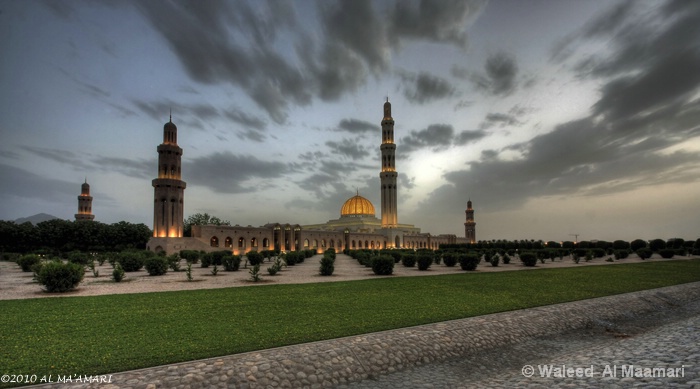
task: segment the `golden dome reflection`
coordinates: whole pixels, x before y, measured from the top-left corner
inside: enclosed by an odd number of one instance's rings
[[[375,211],[374,207],[370,201],[363,197],[357,194],[346,201],[343,205],[341,209],[341,217],[348,217],[375,216]]]

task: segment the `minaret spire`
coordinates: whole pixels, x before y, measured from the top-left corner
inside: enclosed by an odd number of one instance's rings
[[[163,126],[163,143],[157,147],[158,157],[158,177],[151,182],[154,189],[154,214],[153,237],[182,237],[184,226],[184,191],[186,185],[181,176],[181,159],[183,151],[177,144],[177,127],[172,121],[172,109],[170,115],[170,121]]]
[[[384,114],[381,122],[382,134],[382,141],[380,148],[382,163],[380,175],[381,193],[382,228],[394,228],[398,226],[397,205],[397,180],[398,174],[395,167],[395,156],[396,146],[394,142],[394,122],[391,111],[391,104],[387,95],[383,110]]]

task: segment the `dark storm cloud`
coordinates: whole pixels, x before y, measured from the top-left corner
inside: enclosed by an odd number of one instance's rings
[[[340,155],[341,156],[352,159],[360,159],[370,155],[369,151],[364,147],[360,145],[354,140],[344,138],[341,142],[329,141],[326,142],[326,146],[330,148],[332,154]]]
[[[75,169],[87,172],[92,172],[96,171],[105,172],[116,172],[129,177],[152,178],[153,167],[157,165],[156,159],[133,159],[97,156],[92,154],[82,153],[79,155],[67,150],[45,148],[30,146],[21,146],[20,148],[33,154],[51,161],[69,166]]]
[[[454,44],[464,48],[467,43],[467,36],[464,30],[469,21],[479,13],[484,5],[485,1],[453,0],[436,1],[422,0],[419,2],[397,1],[391,17],[391,28],[390,35],[393,41],[401,38],[416,39],[425,39],[434,41]]]
[[[565,40],[554,47],[552,57],[556,62],[573,56],[580,46],[590,41],[604,42],[610,50],[591,54],[584,52],[582,56],[575,57],[577,61],[573,68],[579,73],[580,77],[602,77],[627,76],[635,71],[643,71],[670,56],[676,55],[680,52],[693,48],[697,49],[700,44],[700,7],[695,1],[667,2],[665,6],[656,8],[646,3],[632,1],[611,8],[596,21],[583,27],[581,31],[574,31]],[[563,50],[566,54],[560,55]]]
[[[85,160],[84,155],[78,155],[68,150],[44,148],[43,147],[27,146],[20,146],[20,149],[24,150],[34,155],[62,164],[68,165],[79,170],[89,170],[93,168],[93,165],[89,163]]]
[[[262,133],[258,131],[251,129],[245,129],[247,130],[238,131],[237,134],[240,139],[247,139],[255,142],[262,143],[266,140],[266,136]],[[221,139],[222,141],[225,139]]]
[[[478,141],[488,135],[487,131],[479,130],[475,130],[471,131],[465,130],[456,135],[454,142],[455,145],[459,146]]]
[[[452,143],[454,134],[454,130],[452,126],[447,124],[433,124],[422,130],[418,131],[412,130],[408,136],[402,137],[398,145],[400,149],[401,153],[409,153],[416,150],[423,149],[430,149],[436,151],[449,147]]]
[[[0,164],[0,179],[3,182],[12,183],[12,185],[2,185],[0,188],[0,198],[7,200],[11,198],[18,198],[35,199],[43,203],[65,202],[69,199],[74,199],[79,193],[79,185],[74,182],[68,182],[38,175],[22,169],[10,165]]]
[[[241,89],[278,124],[286,122],[290,106],[307,106],[315,97],[327,101],[334,101],[366,84],[368,77],[388,71],[392,52],[400,50],[402,40],[425,40],[465,47],[467,39],[466,26],[482,9],[482,2],[457,0],[436,2],[424,0],[417,4],[400,1],[386,5],[366,0],[344,0],[334,3],[243,2],[210,1],[150,2],[132,2],[173,50],[192,80],[205,84],[227,83]],[[316,14],[324,34],[310,33],[309,18]],[[304,8],[304,25],[298,19],[297,8],[316,7],[315,13]]]
[[[355,119],[344,119],[340,121],[338,126],[338,130],[358,134],[377,131],[378,132],[380,128],[379,124],[375,124]]]
[[[680,51],[669,55],[653,65],[644,73],[638,76],[619,78],[612,81],[603,87],[601,99],[593,107],[594,114],[604,114],[607,120],[616,120],[640,114],[644,115],[673,103],[678,99],[685,99],[695,92],[700,84],[700,50]]]
[[[190,185],[197,185],[209,188],[215,192],[232,194],[254,192],[266,180],[283,177],[285,173],[289,171],[289,167],[285,163],[263,161],[251,155],[238,155],[228,152],[217,152],[188,161],[187,173],[182,175]]]
[[[488,113],[485,118],[483,122],[480,124],[480,128],[485,129],[490,128],[494,126],[504,127],[509,126],[518,126],[522,124],[521,122],[517,120],[516,116],[508,114],[500,113]]]
[[[286,119],[286,109],[289,101],[301,105],[309,104],[311,95],[306,87],[307,83],[300,71],[272,48],[278,28],[271,23],[279,18],[275,14],[284,8],[275,6],[265,7],[264,14],[253,11],[245,2],[205,1],[177,2],[136,2],[137,6],[174,51],[193,80],[207,84],[228,82],[243,89],[277,123],[283,123]],[[239,42],[249,39],[253,47],[247,47]],[[288,14],[289,19],[295,19],[294,14]]]
[[[346,0],[340,2],[339,7],[327,7],[322,18],[325,24],[325,28],[332,40],[341,42],[352,52],[363,59],[370,69],[376,73],[387,69],[389,58],[388,44],[384,29],[385,23],[378,19],[379,14],[373,9],[371,0]]]
[[[485,73],[475,73],[471,74],[470,78],[474,85],[479,89],[496,96],[501,95],[506,96],[511,94],[515,89],[517,85],[517,79],[518,67],[515,59],[512,55],[501,52],[489,56],[484,66]],[[453,74],[455,73],[455,69],[453,69]]]
[[[448,98],[454,96],[456,92],[454,87],[445,79],[431,75],[425,72],[417,74],[403,72],[399,73],[405,86],[404,95],[410,102],[422,104],[441,99]]]
[[[223,113],[225,117],[230,120],[240,124],[247,128],[252,128],[261,131],[266,129],[267,125],[266,121],[258,117],[249,114],[239,109],[231,107]]]

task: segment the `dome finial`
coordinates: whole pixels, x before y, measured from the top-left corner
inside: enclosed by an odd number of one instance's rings
[[[172,107],[170,107],[170,111],[169,122],[172,123]]]

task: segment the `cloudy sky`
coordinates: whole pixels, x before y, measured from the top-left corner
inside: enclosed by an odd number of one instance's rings
[[[164,1],[0,0],[0,219],[13,219],[43,212],[70,220],[77,211],[77,196],[85,176],[91,185],[96,219],[110,224],[121,220],[152,225],[153,178],[157,175],[157,148],[171,109],[184,153],[185,215],[204,211],[240,225],[261,225],[268,222],[319,223],[338,217],[343,202],[358,190],[379,209],[379,148],[383,101],[389,96],[393,110],[399,179],[399,222],[415,224],[425,232],[464,234],[465,206],[470,197],[476,210],[477,239],[542,239],[546,240],[601,239],[699,238],[700,227],[700,1],[368,1]]]

